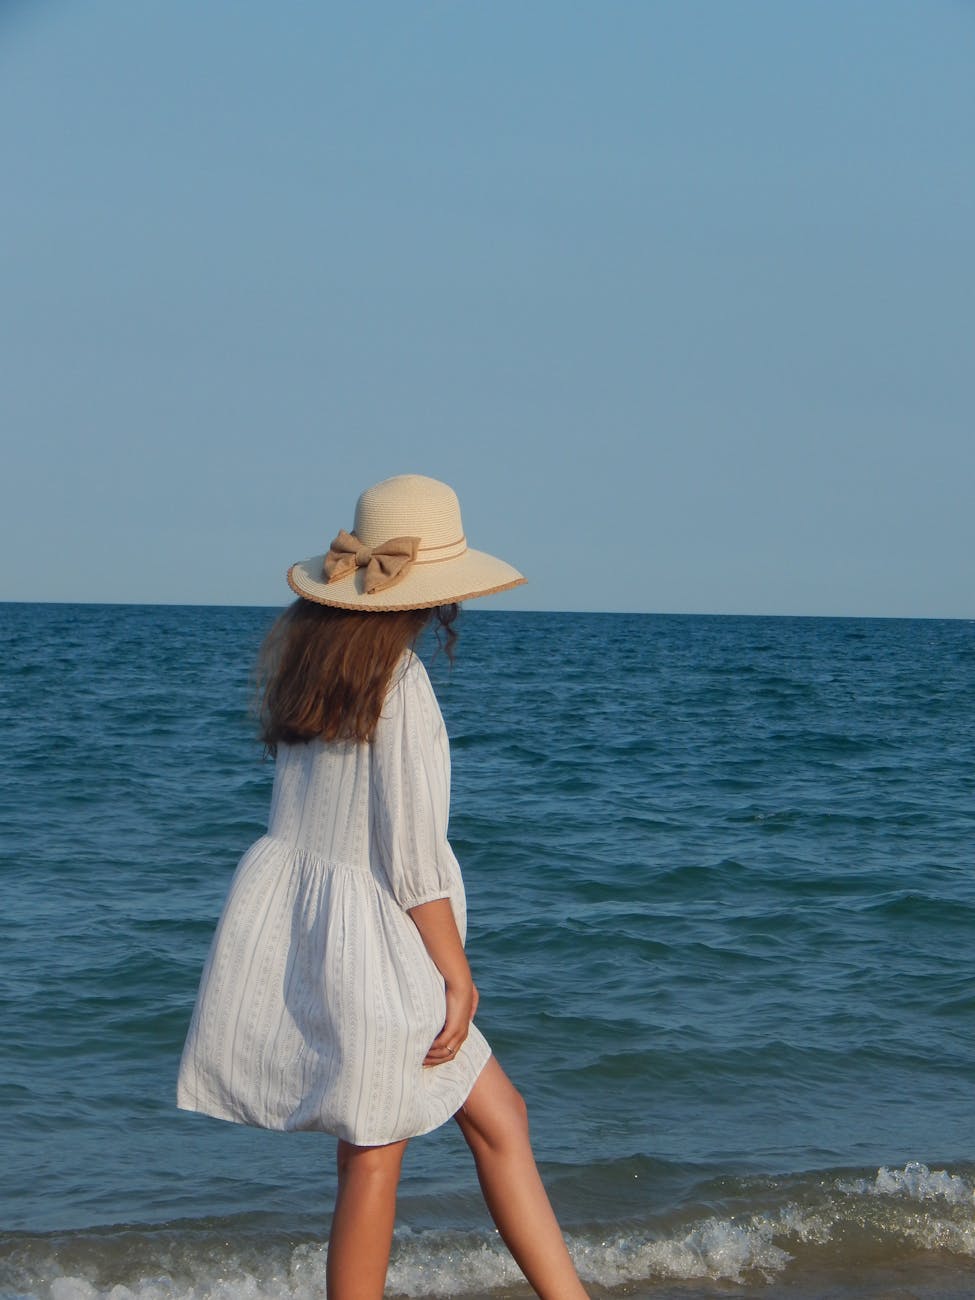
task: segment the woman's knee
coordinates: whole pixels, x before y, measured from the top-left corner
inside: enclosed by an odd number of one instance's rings
[[[529,1126],[529,1119],[527,1103],[522,1093],[512,1084],[508,1101],[510,1112],[510,1120],[512,1127],[522,1130],[527,1134]]]
[[[519,1144],[528,1141],[529,1130],[528,1109],[524,1098],[493,1059],[486,1067],[467,1100],[456,1117],[469,1143],[483,1143],[494,1150],[514,1143]]]

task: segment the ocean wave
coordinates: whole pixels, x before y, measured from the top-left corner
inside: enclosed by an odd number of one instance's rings
[[[805,1278],[854,1267],[861,1277],[880,1264],[908,1269],[932,1257],[954,1256],[967,1268],[975,1257],[975,1185],[968,1176],[910,1161],[901,1169],[880,1168],[872,1177],[804,1175],[785,1180],[759,1179],[727,1184],[728,1204],[718,1213],[673,1212],[656,1222],[592,1226],[566,1234],[583,1282],[599,1291],[670,1282],[768,1285],[792,1272]],[[327,1242],[297,1239],[278,1230],[258,1232],[237,1221],[212,1221],[72,1234],[8,1234],[0,1240],[0,1300],[322,1300]],[[485,1296],[525,1284],[495,1232],[399,1229],[394,1244],[386,1293],[418,1300]]]

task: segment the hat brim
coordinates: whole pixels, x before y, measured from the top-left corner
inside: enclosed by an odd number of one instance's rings
[[[461,556],[429,564],[413,563],[406,575],[392,585],[370,595],[364,589],[364,568],[337,581],[325,582],[323,575],[324,554],[293,564],[287,574],[288,585],[299,597],[323,604],[349,610],[385,612],[424,608],[464,601],[510,589],[525,583],[527,579],[509,564],[486,553],[467,549]]]

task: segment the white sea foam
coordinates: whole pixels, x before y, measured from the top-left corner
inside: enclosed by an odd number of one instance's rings
[[[792,1257],[772,1241],[778,1229],[773,1222],[760,1216],[753,1216],[745,1222],[714,1218],[702,1222],[683,1235],[669,1240],[645,1240],[623,1237],[598,1243],[570,1242],[578,1269],[585,1281],[613,1286],[651,1277],[740,1281],[746,1272],[757,1271],[768,1279],[782,1270]]]
[[[901,1170],[881,1167],[874,1178],[838,1182],[837,1187],[843,1192],[864,1195],[905,1198],[917,1201],[943,1200],[948,1203],[962,1206],[975,1204],[975,1186],[962,1177],[943,1170],[933,1171],[923,1163],[911,1161]]]
[[[770,1278],[781,1272],[792,1256],[775,1239],[820,1240],[818,1224],[792,1207],[775,1216],[751,1215],[741,1220],[713,1217],[697,1223],[668,1239],[637,1233],[601,1238],[583,1234],[570,1234],[567,1241],[584,1281],[608,1288],[648,1278],[699,1279],[740,1281],[751,1272]],[[324,1300],[325,1244],[308,1244],[295,1247],[280,1269],[260,1277],[233,1267],[233,1261],[224,1261],[215,1275],[212,1261],[203,1262],[190,1283],[162,1275],[101,1289],[81,1276],[56,1277],[31,1293],[43,1300]],[[496,1235],[474,1237],[468,1234],[398,1232],[386,1286],[388,1294],[409,1297],[455,1297],[479,1295],[522,1282],[521,1274]]]
[[[963,1177],[944,1170],[932,1170],[922,1162],[908,1162],[903,1169],[880,1168],[873,1179],[837,1181],[836,1187],[845,1194],[878,1198],[890,1202],[893,1209],[901,1202],[907,1202],[903,1212],[885,1216],[883,1224],[885,1230],[911,1242],[922,1250],[975,1256],[975,1185]],[[919,1214],[913,1207],[919,1203],[941,1208],[941,1214]]]
[[[497,1237],[476,1242],[466,1239],[440,1238],[432,1250],[430,1235],[412,1233],[398,1239],[388,1275],[387,1292],[410,1297],[444,1297],[476,1294],[523,1281],[522,1275]]]
[[[975,1221],[961,1222],[939,1219],[908,1223],[903,1229],[905,1235],[923,1250],[941,1251],[975,1257]]]

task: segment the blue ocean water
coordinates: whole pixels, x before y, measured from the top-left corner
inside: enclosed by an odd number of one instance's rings
[[[518,613],[465,610],[457,665],[431,664],[454,752],[452,841],[464,868],[471,915],[469,951],[482,999],[478,1022],[529,1101],[537,1154],[593,1296],[969,1296],[975,1293],[975,1055],[972,921],[975,917],[975,622]],[[206,949],[236,858],[264,828],[273,769],[254,740],[252,662],[275,612],[261,609],[0,605],[0,868],[3,877],[0,1298],[67,1300],[322,1296],[333,1156],[330,1138],[251,1131],[174,1110],[173,1077]],[[410,1147],[388,1294],[419,1296],[527,1296],[487,1220],[460,1135],[450,1125]]]

